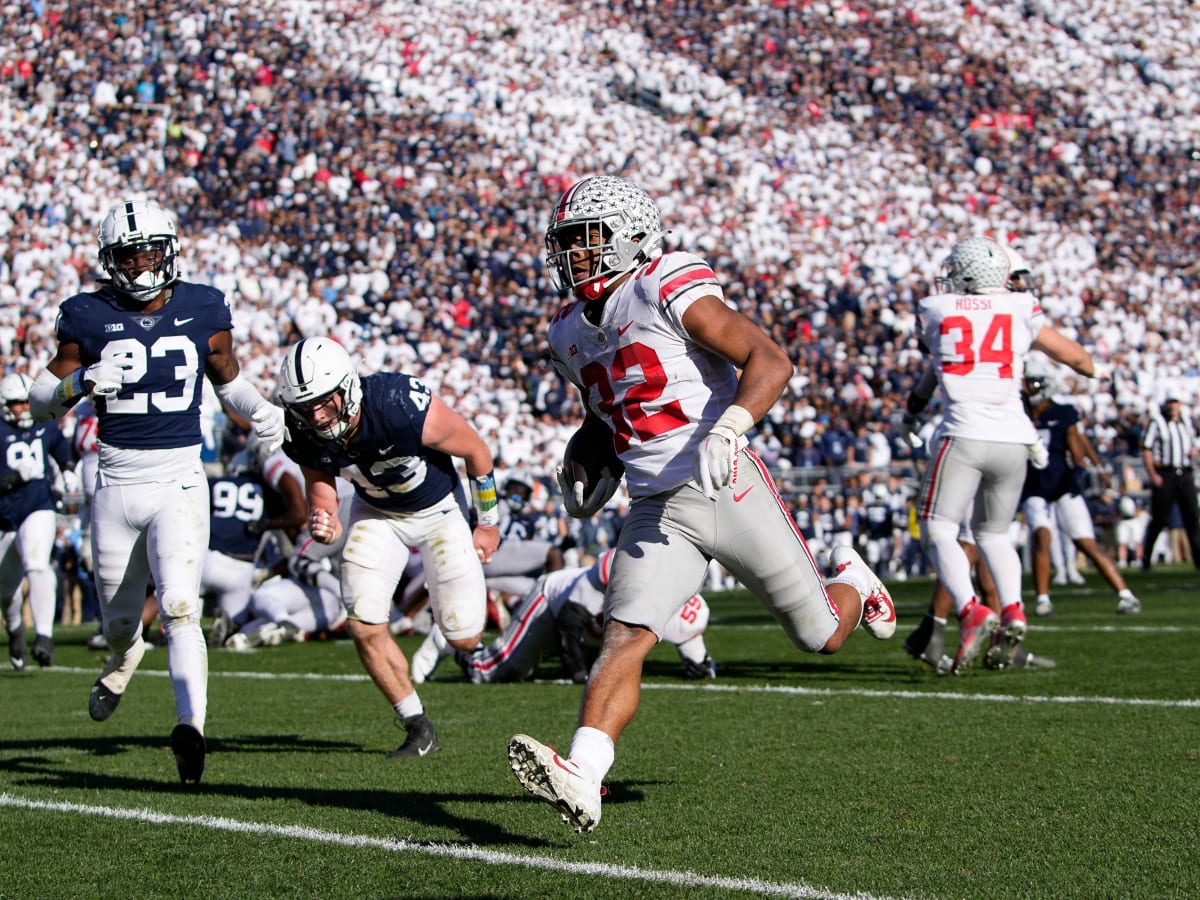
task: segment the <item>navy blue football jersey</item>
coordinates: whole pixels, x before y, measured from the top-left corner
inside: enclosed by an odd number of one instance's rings
[[[1070,405],[1052,402],[1041,414],[1033,417],[1034,424],[1048,451],[1049,462],[1045,469],[1038,470],[1028,465],[1023,496],[1036,496],[1052,501],[1070,493],[1076,492],[1077,485],[1073,477],[1073,467],[1068,453],[1067,434],[1080,420],[1078,410]]]
[[[378,373],[362,378],[361,425],[353,440],[346,446],[340,441],[322,441],[289,410],[286,415],[290,439],[284,443],[284,452],[298,464],[333,475],[340,475],[352,483],[358,496],[379,509],[396,512],[409,512],[429,508],[453,492],[462,507],[465,503],[459,478],[450,455],[422,446],[423,425],[432,397],[429,388],[413,376],[399,373]]]
[[[130,382],[123,385],[117,398],[96,402],[99,440],[112,447],[136,449],[170,449],[201,444],[200,413],[202,382],[211,337],[218,332],[232,330],[231,308],[223,293],[213,287],[177,281],[170,300],[161,310],[148,314],[122,306],[117,295],[105,289],[77,294],[62,302],[55,331],[59,342],[78,342],[84,367],[106,358],[130,357],[134,364]]]
[[[874,500],[865,507],[865,531],[868,539],[889,539],[893,533],[893,516],[891,506],[884,500]]]
[[[210,498],[210,549],[232,556],[245,559],[253,559],[260,542],[260,536],[248,534],[246,528],[248,523],[262,520],[267,514],[266,493],[261,479],[251,476],[223,476],[208,479]]]
[[[0,530],[13,532],[34,510],[55,509],[55,501],[51,491],[52,481],[47,461],[53,457],[61,468],[69,468],[74,462],[71,446],[56,423],[43,423],[24,428],[0,420],[0,479],[12,472],[25,471],[24,460],[31,458],[35,461],[33,467],[39,474],[33,479],[19,483],[10,490],[0,492]]]

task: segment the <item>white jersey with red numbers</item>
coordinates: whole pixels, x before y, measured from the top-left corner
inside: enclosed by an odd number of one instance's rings
[[[693,342],[682,325],[682,318],[693,302],[707,294],[725,300],[712,268],[701,258],[688,252],[670,252],[640,267],[608,297],[600,324],[594,326],[584,317],[585,303],[575,301],[562,308],[548,326],[553,363],[561,374],[580,388],[590,409],[611,426],[615,448],[624,465],[628,489],[633,499],[668,491],[690,480],[695,450],[720,415],[732,401],[738,385],[735,369],[728,361]]]
[[[944,399],[945,432],[949,435],[987,441],[1028,444],[1037,439],[1036,431],[1023,406],[1021,396],[1024,360],[1036,335],[1047,322],[1037,298],[1025,292],[974,295],[942,294],[924,298],[917,308],[921,337],[932,355]]]

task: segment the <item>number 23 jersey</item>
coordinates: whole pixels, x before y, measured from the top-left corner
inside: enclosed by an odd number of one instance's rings
[[[944,398],[944,428],[948,435],[993,442],[1031,444],[1038,435],[1024,408],[1021,397],[1024,362],[1035,336],[1047,322],[1038,301],[1030,293],[1007,293],[968,295],[950,294],[929,296],[920,302],[917,309],[921,338],[931,353]]]
[[[718,417],[732,401],[737,388],[737,372],[727,360],[692,341],[681,322],[686,310],[699,298],[710,295],[725,300],[713,270],[698,255],[672,251],[642,266],[621,284],[607,300],[599,326],[584,318],[585,304],[576,301],[565,306],[552,319],[548,331],[552,362],[561,374],[581,389],[588,407],[610,425],[614,434],[614,447],[625,467],[627,484],[631,497],[651,496],[690,481],[695,450]]]
[[[151,314],[122,306],[115,294],[105,290],[76,294],[61,303],[55,332],[60,343],[77,342],[84,367],[103,359],[126,358],[133,363],[117,398],[96,402],[99,441],[111,447],[126,449],[175,449],[201,444],[200,409],[205,362],[210,353],[209,342],[215,333],[232,330],[231,308],[223,293],[213,287],[180,281],[173,286],[171,300]]]

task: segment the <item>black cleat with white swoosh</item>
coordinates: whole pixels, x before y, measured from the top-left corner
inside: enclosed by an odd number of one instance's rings
[[[390,753],[388,758],[395,759],[410,757],[422,757],[441,750],[441,745],[432,724],[424,714],[420,714],[397,721],[407,732],[407,737],[400,747]]]

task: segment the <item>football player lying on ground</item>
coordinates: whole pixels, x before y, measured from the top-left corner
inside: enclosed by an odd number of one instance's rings
[[[422,682],[431,678],[441,660],[452,653],[470,681],[477,683],[516,681],[529,679],[543,658],[561,653],[564,675],[577,684],[586,684],[590,663],[599,647],[604,591],[608,584],[614,550],[603,553],[591,566],[565,568],[542,576],[525,596],[503,633],[488,645],[469,652],[452,651],[435,626],[412,658],[412,680]],[[676,645],[682,661],[683,677],[690,679],[716,678],[716,665],[707,652],[703,636],[711,612],[702,596],[697,594],[687,600],[665,628],[663,640]]]

